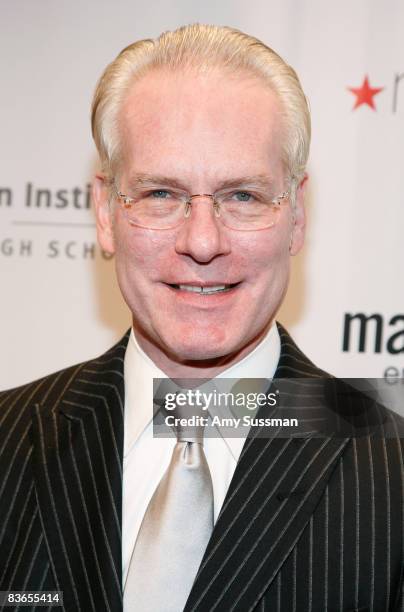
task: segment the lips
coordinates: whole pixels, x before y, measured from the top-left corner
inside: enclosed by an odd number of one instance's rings
[[[220,284],[203,284],[205,285],[193,284],[188,283],[180,284],[170,283],[169,286],[174,289],[202,295],[210,295],[227,292],[237,286],[240,283]]]

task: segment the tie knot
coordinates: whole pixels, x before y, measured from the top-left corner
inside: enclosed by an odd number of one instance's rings
[[[177,406],[172,412],[174,419],[174,426],[173,428],[179,442],[194,442],[203,444],[204,430],[205,426],[207,423],[207,416],[206,412],[204,413],[200,407],[192,406]]]

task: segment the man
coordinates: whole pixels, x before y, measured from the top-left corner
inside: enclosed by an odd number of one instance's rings
[[[120,288],[133,316],[133,331],[102,357],[1,395],[0,590],[62,591],[64,610],[133,610],[137,612],[291,610],[399,610],[403,577],[402,448],[394,416],[389,416],[394,436],[377,435],[385,420],[368,435],[340,435],[226,439],[205,437],[152,438],[152,378],[300,378],[308,383],[325,375],[298,350],[285,330],[273,321],[287,289],[290,259],[303,245],[305,220],[303,203],[310,129],[306,100],[295,72],[261,42],[233,29],[194,25],[128,46],[106,70],[97,86],[93,106],[93,132],[103,168],[93,181],[99,243],[114,255]]]

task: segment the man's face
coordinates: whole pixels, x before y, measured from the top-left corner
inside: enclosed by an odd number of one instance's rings
[[[177,362],[224,358],[230,363],[238,359],[254,347],[267,330],[284,296],[288,284],[290,254],[299,251],[303,241],[304,220],[302,185],[298,189],[295,215],[288,204],[282,205],[279,220],[275,227],[256,231],[237,231],[224,226],[214,214],[211,200],[202,198],[193,201],[190,217],[173,230],[151,230],[130,225],[119,203],[113,208],[113,223],[107,207],[107,189],[99,177],[94,190],[97,211],[99,240],[104,249],[115,254],[118,279],[122,293],[133,315],[134,327],[139,340],[152,345],[156,362],[159,352]],[[117,189],[130,195],[134,178],[139,175],[166,177],[177,182],[190,194],[211,194],[220,190],[226,181],[258,176],[267,176],[274,196],[288,189],[281,157],[283,128],[279,103],[274,94],[258,79],[242,77],[234,78],[218,73],[203,76],[188,73],[180,75],[155,72],[145,76],[132,87],[121,110],[122,159]],[[213,291],[205,295],[188,290],[192,286],[224,286],[231,288],[218,292]]]

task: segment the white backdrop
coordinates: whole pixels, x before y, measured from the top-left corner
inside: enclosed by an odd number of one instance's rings
[[[0,152],[0,267],[1,271],[0,330],[0,388],[14,386],[102,352],[128,327],[130,319],[114,280],[113,262],[104,259],[96,243],[92,212],[88,207],[87,190],[97,160],[89,128],[89,108],[95,83],[102,70],[123,47],[139,38],[154,37],[164,30],[195,21],[233,26],[257,36],[278,51],[298,71],[312,108],[313,142],[309,168],[308,232],[305,250],[294,262],[289,296],[278,317],[287,326],[304,351],[323,368],[338,375],[380,377],[396,373],[403,378],[404,356],[403,254],[404,247],[404,3],[400,0],[361,0],[330,3],[319,0],[204,0],[163,0],[146,2],[139,0],[68,2],[17,0],[0,0]],[[359,314],[376,317],[363,325],[363,346],[360,352],[360,319],[352,319],[350,334],[343,351],[344,317]]]

